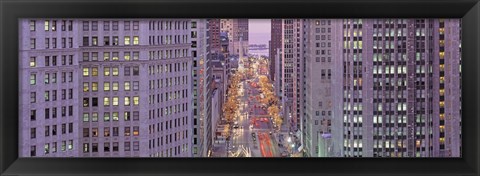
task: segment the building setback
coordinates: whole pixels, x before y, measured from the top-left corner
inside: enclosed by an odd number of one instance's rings
[[[192,157],[192,97],[192,49],[191,32],[195,24],[186,19],[22,19],[20,25],[21,44],[20,49],[20,85],[21,89],[20,102],[20,129],[19,156],[66,157],[74,156],[87,157]]]

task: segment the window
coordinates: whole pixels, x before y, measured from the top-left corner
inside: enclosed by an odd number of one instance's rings
[[[98,120],[98,113],[97,112],[93,112],[92,115],[92,122],[97,122]]]
[[[104,97],[104,106],[109,106],[110,104],[110,98],[108,97]]]
[[[110,113],[109,112],[105,112],[104,115],[104,121],[110,121]]]
[[[89,38],[87,37],[83,37],[83,46],[89,46]]]
[[[138,96],[134,96],[133,98],[134,104],[135,106],[139,105],[139,97]]]
[[[112,60],[116,61],[119,60],[119,53],[117,52],[112,52]]]
[[[66,141],[62,141],[62,151],[65,151],[66,149]]]
[[[31,128],[30,133],[31,139],[35,139],[36,137],[36,128]]]
[[[133,84],[133,90],[139,90],[139,82],[138,81],[134,81]]]
[[[84,143],[83,146],[83,151],[84,153],[88,153],[89,151],[89,143]]]
[[[134,36],[133,39],[133,45],[139,45],[139,37],[138,36]]]
[[[134,111],[133,114],[133,121],[138,121],[139,119],[139,112],[138,111]]]
[[[104,23],[104,31],[109,31],[110,29],[110,23],[111,22],[107,21],[102,22]]]
[[[112,115],[112,120],[114,121],[118,121],[118,112],[113,112]],[[117,99],[118,101],[118,96]]]
[[[99,132],[98,134],[98,128],[92,128],[92,137],[98,137]]]
[[[108,127],[104,127],[104,137],[109,137],[110,135],[110,128]]]
[[[124,82],[124,90],[126,91],[130,91],[130,82]]]
[[[35,121],[36,119],[36,110],[31,110],[30,113],[30,117],[31,121]]]
[[[104,76],[110,76],[110,68],[108,67],[104,67]]]
[[[89,29],[89,22],[87,21],[83,21],[83,31],[88,31]]]
[[[97,31],[98,29],[98,22],[96,21],[92,21],[92,31]]]
[[[45,91],[44,95],[45,101],[49,101],[49,96],[50,98],[49,94],[49,91]]]
[[[114,76],[118,76],[119,74],[119,68],[117,67],[113,67],[112,70],[112,75]]]
[[[130,136],[130,127],[125,127],[124,130],[124,135],[126,136]]]
[[[133,136],[139,136],[139,127],[138,126],[134,126],[133,129]]]
[[[119,136],[119,127],[113,127],[113,136]]]
[[[98,67],[92,67],[92,76],[98,76]]]
[[[50,148],[48,143],[47,142],[44,146],[44,152],[45,154],[49,154],[49,148]]]
[[[112,30],[114,31],[118,31],[118,21],[113,21],[112,24]]]
[[[36,85],[36,74],[32,73],[30,75],[30,85]]]
[[[139,30],[139,21],[133,21],[133,30]]]
[[[133,60],[139,60],[139,52],[137,51],[138,52],[133,52]]]
[[[53,142],[52,147],[52,153],[56,153],[57,149],[57,142]]]
[[[118,142],[113,142],[113,147],[112,148],[113,152],[118,152],[119,148],[118,147]]]
[[[98,143],[92,143],[92,152],[94,153],[98,152]]]
[[[130,112],[126,112],[125,111],[124,116],[125,121],[130,121]]]
[[[124,39],[124,45],[130,45],[130,37],[129,36],[125,36]]]
[[[124,30],[126,31],[130,30],[130,22],[128,21],[124,21]]]
[[[130,151],[130,146],[131,146],[130,142],[125,142],[124,145],[124,151]]]
[[[83,113],[83,122],[88,122],[89,120],[89,114],[87,113]]]
[[[30,57],[30,67],[36,67],[36,58],[34,57]]]
[[[96,82],[92,82],[92,90],[93,92],[97,92],[98,90],[98,83]]]
[[[113,36],[112,39],[113,37],[113,41],[112,45],[117,46],[119,44],[119,40],[118,36]]]
[[[68,146],[68,150],[72,150],[73,148],[73,140],[69,140]]]
[[[140,67],[136,66],[134,67],[133,68],[133,76],[138,76],[139,74],[139,68]]]
[[[125,97],[124,100],[124,105],[126,106],[130,106],[130,97]]]
[[[70,37],[68,41],[69,45],[69,48],[73,48],[73,38]]]
[[[89,53],[87,52],[83,52],[83,61],[89,61]]]
[[[44,29],[45,31],[49,31],[49,21],[47,20],[45,20],[44,25]]]
[[[130,59],[130,52],[124,52],[124,60],[129,61]]]
[[[89,128],[83,128],[83,137],[89,137],[89,132],[90,134],[89,129]]]
[[[83,68],[83,75],[84,77],[89,76],[89,68]]]
[[[104,145],[104,152],[110,152],[110,143],[109,142],[105,142]]]
[[[30,31],[35,31],[35,25],[36,21],[34,20],[30,20],[30,24],[29,22],[30,27]]]
[[[36,41],[36,39],[35,38],[31,38],[30,41],[30,49],[35,49]]]
[[[111,89],[114,91],[118,91],[119,85],[119,83],[117,82],[113,82],[112,85],[113,88]]]
[[[117,97],[113,97],[112,100],[112,105],[114,106],[118,106],[118,102],[119,98]],[[117,121],[118,119],[118,112],[117,114]]]
[[[98,105],[98,98],[97,97],[93,97],[92,100],[92,107],[97,107]]]
[[[138,141],[134,141],[133,144],[133,150],[135,151],[139,151],[139,142]]]
[[[130,76],[130,67],[129,66],[125,66],[124,69],[124,76]]]
[[[104,82],[104,86],[102,87],[104,87],[104,91],[110,91],[110,83],[108,82]]]
[[[108,52],[104,52],[104,61],[109,61],[110,59],[110,53]]]
[[[104,36],[104,46],[106,46],[110,45],[110,40],[109,42],[110,37],[108,36]]]
[[[98,37],[92,37],[92,45],[94,46],[98,46]]]

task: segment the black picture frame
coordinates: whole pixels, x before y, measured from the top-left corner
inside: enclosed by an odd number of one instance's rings
[[[480,6],[477,0],[303,0],[137,0],[23,0],[0,0],[0,36],[1,42],[0,61],[0,175],[466,175],[479,175],[479,121],[480,113],[479,102],[479,42]],[[261,158],[95,158],[18,158],[18,34],[18,19],[31,17],[108,18],[319,18],[415,18],[462,18],[462,121],[463,149],[462,158],[288,158],[284,159],[278,158],[265,159]]]

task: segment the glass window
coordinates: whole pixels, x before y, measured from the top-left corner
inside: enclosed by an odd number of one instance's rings
[[[139,82],[138,81],[134,81],[133,84],[133,90],[139,90]]]
[[[104,115],[104,121],[110,121],[110,113],[109,112],[105,112]]]
[[[112,75],[114,76],[118,76],[119,74],[119,68],[117,67],[113,67],[112,70]]]
[[[130,37],[129,36],[125,36],[124,39],[124,45],[130,45]]]
[[[89,114],[87,113],[83,113],[83,122],[88,122],[89,120]]]
[[[134,42],[133,40],[133,45],[139,45],[139,37],[138,36],[134,36],[133,38]]]
[[[98,113],[97,112],[93,112],[92,115],[92,122],[97,122],[98,120]]]
[[[138,126],[134,126],[133,129],[133,135],[135,136],[139,136],[139,127]]]
[[[92,67],[92,76],[98,76],[98,67]]]
[[[83,85],[83,92],[88,92],[89,90],[89,83],[88,82],[84,82]]]
[[[135,96],[133,97],[134,105],[139,105],[139,97],[138,96]]]
[[[114,106],[118,106],[118,102],[119,98],[117,97],[113,97],[112,101],[113,101],[112,105]],[[118,119],[118,112],[117,114],[117,121]]]
[[[129,98],[128,96],[124,98],[124,105],[126,106],[130,106],[130,96]]]
[[[130,91],[130,82],[124,82],[124,90],[126,91]]]
[[[118,121],[119,120],[119,116],[118,112],[113,112],[112,115],[112,120],[114,121]],[[114,96],[114,100],[116,98],[117,100],[117,105],[118,103],[118,97],[115,97]]]
[[[89,76],[89,68],[83,68],[83,76]]]
[[[110,68],[108,67],[104,67],[104,76],[110,76]]]
[[[110,53],[108,52],[104,52],[104,61],[109,61],[110,59]]]
[[[32,73],[30,75],[30,85],[36,85],[36,74]]]
[[[35,31],[35,25],[36,21],[34,20],[30,20],[30,24],[29,22],[30,26],[30,31]]]
[[[124,60],[129,61],[130,59],[130,52],[124,52]]]
[[[34,57],[30,57],[30,67],[36,67],[36,58]]]
[[[49,31],[49,21],[47,20],[45,20],[44,25],[44,29],[45,31]]]
[[[130,133],[130,127],[125,127],[124,130],[124,135],[126,136],[130,136],[131,131]]]
[[[104,97],[104,106],[109,106],[110,104],[110,98],[108,97]]]
[[[92,82],[92,90],[93,92],[97,92],[98,90],[98,83],[96,82]]]
[[[112,85],[112,90],[114,91],[118,91],[119,87],[119,83],[117,82],[113,82]]]
[[[104,91],[110,91],[110,82],[104,82],[104,86],[102,87],[104,87]]]

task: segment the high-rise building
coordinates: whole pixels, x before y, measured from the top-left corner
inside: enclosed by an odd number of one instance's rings
[[[192,108],[191,104],[192,94],[192,51],[191,31],[196,25],[188,19],[54,19],[22,19],[20,25],[20,64],[21,68],[20,77],[21,96],[20,103],[20,156],[65,157],[75,156],[86,157],[187,157],[192,156],[192,127]]]
[[[277,52],[281,47],[282,49],[282,19],[272,19],[271,22],[271,39],[269,42],[269,47],[270,69],[270,79],[273,80],[274,80],[275,70],[275,65],[278,64],[274,61],[277,59],[275,59]]]
[[[334,149],[334,156],[361,157],[460,157],[461,134],[460,67],[460,20],[456,19],[346,19],[337,21],[342,24],[342,55],[338,57],[343,63],[335,68],[343,71],[339,74],[333,76],[335,80],[342,80],[342,85],[337,86],[334,95],[334,108],[332,126],[332,134]]]
[[[242,53],[247,54],[248,52],[248,19],[221,19],[220,26],[221,33],[222,32],[227,32],[228,34],[229,43],[228,48],[229,46],[228,52],[229,50],[230,55],[239,55],[240,53],[240,49],[243,49]]]
[[[208,26],[208,20],[204,19],[194,19],[192,22],[192,32],[197,34],[195,38],[192,38],[192,45],[191,45],[193,61],[193,73],[192,77],[193,81],[192,87],[193,97],[192,103],[193,107],[192,115],[193,117],[193,157],[206,157],[210,154],[212,146],[211,133],[212,126],[211,119],[212,85],[212,70],[210,62]]]
[[[281,85],[282,101],[285,101],[285,108],[287,111],[286,115],[288,120],[286,123],[290,124],[290,129],[293,131],[301,130],[301,124],[300,115],[303,110],[302,102],[303,92],[303,66],[304,68],[303,45],[303,19],[282,19],[282,26],[282,72]]]
[[[342,35],[341,26],[335,19],[310,19],[305,22],[305,40],[304,44],[305,48],[305,67],[304,102],[304,109],[303,122],[304,139],[303,143],[306,156],[317,157],[325,157],[329,155],[331,139],[331,124],[334,98],[332,95],[333,91],[338,90],[333,87],[335,81],[332,76],[336,70],[339,74],[341,71],[334,68],[335,60],[340,53],[335,53],[341,46],[341,38],[337,37]]]
[[[208,26],[210,34],[209,40],[210,46],[210,52],[213,53],[220,53],[222,49],[221,47],[221,43],[220,24],[220,19],[209,19]]]

